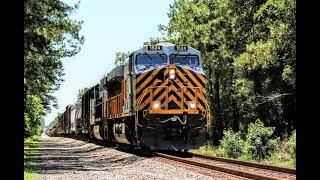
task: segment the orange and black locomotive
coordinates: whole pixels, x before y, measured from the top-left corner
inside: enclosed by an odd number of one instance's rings
[[[187,150],[191,148],[197,148],[205,142],[205,136],[210,122],[210,113],[206,97],[206,77],[202,66],[201,55],[199,51],[189,46],[180,46],[168,43],[161,43],[156,45],[147,45],[131,53],[126,63],[115,68],[102,79],[100,83],[88,89],[82,97],[81,106],[75,106],[81,108],[75,112],[81,111],[81,117],[75,115],[67,117],[74,117],[67,122],[74,123],[74,134],[87,134],[90,138],[95,138],[101,141],[109,141],[138,146],[147,147],[151,149],[162,150]]]

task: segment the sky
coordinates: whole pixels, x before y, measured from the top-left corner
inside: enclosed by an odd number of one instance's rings
[[[52,111],[45,118],[45,125],[48,125],[56,116],[58,112],[63,112],[68,104],[72,104],[76,101],[76,97],[79,89],[92,86],[100,81],[100,79],[114,68],[114,61],[116,52],[131,52],[142,47],[144,42],[149,40],[152,37],[162,37],[158,29],[158,24],[167,24],[169,20],[167,14],[169,11],[169,4],[173,4],[173,0],[111,0],[81,0],[79,8],[72,16],[73,19],[83,20],[82,28],[80,34],[84,35],[85,39],[84,45],[81,47],[81,51],[74,57],[62,59],[65,74],[63,77],[64,81],[61,85],[59,90],[52,94],[57,97],[58,109],[52,107]],[[73,4],[78,1],[68,0],[63,1],[69,4]]]

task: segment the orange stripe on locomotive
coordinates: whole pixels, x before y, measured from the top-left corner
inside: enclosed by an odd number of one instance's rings
[[[135,101],[136,109],[139,111],[145,111],[150,114],[197,114],[204,113],[208,119],[207,112],[209,108],[205,95],[206,80],[203,74],[195,72],[185,68],[175,65],[170,65],[166,67],[161,67],[157,69],[149,71],[136,75],[135,86],[135,93],[136,97]],[[169,79],[169,70],[174,69],[175,73],[175,79]],[[196,104],[196,108],[190,108],[188,107],[191,100]],[[159,103],[159,107],[155,108],[155,103]]]

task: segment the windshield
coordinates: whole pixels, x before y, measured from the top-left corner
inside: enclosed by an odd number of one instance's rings
[[[199,59],[197,55],[191,55],[189,54],[185,55],[175,54],[171,54],[170,57],[170,63],[173,64],[185,65],[192,66],[199,66]]]
[[[144,54],[136,56],[136,65],[156,65],[167,64],[167,55],[163,54]]]

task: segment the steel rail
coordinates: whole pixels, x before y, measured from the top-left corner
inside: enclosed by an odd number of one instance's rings
[[[296,169],[291,168],[287,168],[276,166],[259,163],[256,163],[244,161],[227,158],[217,157],[208,156],[196,154],[191,154],[195,157],[203,158],[204,159],[209,159],[224,162],[235,164],[252,167],[268,170],[269,170],[286,173],[296,175]]]
[[[242,170],[238,170],[225,167],[223,167],[206,163],[193,161],[194,160],[190,160],[183,158],[179,157],[165,154],[161,153],[156,153],[156,155],[163,158],[172,160],[196,166],[205,168],[222,172],[238,176],[252,179],[267,180],[280,180],[280,178],[277,178],[263,175],[246,172]]]

